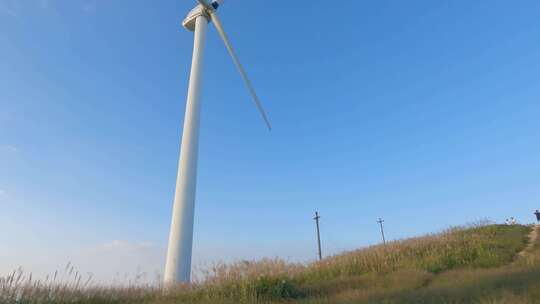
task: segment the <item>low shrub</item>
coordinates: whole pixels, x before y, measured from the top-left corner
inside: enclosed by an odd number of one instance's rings
[[[287,278],[275,278],[264,276],[262,276],[252,283],[253,285],[257,300],[273,300],[292,299],[300,297],[301,295],[297,287],[293,282],[293,281]]]

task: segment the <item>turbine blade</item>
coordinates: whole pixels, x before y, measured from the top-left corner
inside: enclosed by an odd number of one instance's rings
[[[258,110],[265,122],[269,130],[273,129],[272,128],[261,102],[258,97],[253,86],[246,73],[235,52],[229,40],[217,15],[214,11],[209,11],[211,19],[214,24],[226,47],[231,57],[247,87],[254,102]]]

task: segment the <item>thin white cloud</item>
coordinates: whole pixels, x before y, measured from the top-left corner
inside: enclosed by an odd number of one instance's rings
[[[2,151],[4,152],[15,153],[19,152],[19,150],[16,146],[12,145],[0,145],[0,152]]]
[[[87,13],[94,13],[96,10],[97,5],[96,1],[92,1],[86,1],[83,5],[82,10]]]
[[[118,240],[113,240],[113,241],[106,243],[101,244],[95,247],[88,250],[88,252],[95,252],[93,253],[120,250],[141,251],[150,249],[154,247],[151,243],[144,242],[140,242],[134,243],[126,241]]]
[[[51,4],[51,1],[49,0],[40,0],[39,3],[41,7],[42,8],[46,9],[50,8]]]
[[[7,14],[12,16],[13,17],[18,17],[18,15],[15,11],[8,8],[4,10]]]
[[[17,12],[16,12],[14,7],[10,5],[7,4],[9,3],[4,3],[0,2],[0,13],[6,14],[12,17],[13,17],[17,18],[18,16]]]
[[[151,243],[145,242],[132,242],[121,240],[113,240],[87,249],[82,252],[78,258],[73,260],[73,264],[83,271],[92,273],[97,283],[120,284],[125,284],[137,277],[141,280],[147,283],[155,283],[157,274],[161,269],[164,263],[164,250]]]
[[[62,5],[62,1],[48,0],[35,0],[31,1],[11,0],[0,0],[0,16],[7,15],[12,17],[17,18],[24,15],[25,10],[33,8],[56,11],[58,7]],[[92,14],[96,12],[97,8],[101,1],[95,0],[77,0],[75,7],[88,14]]]

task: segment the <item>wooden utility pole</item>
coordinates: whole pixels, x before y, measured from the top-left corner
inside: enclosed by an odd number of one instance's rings
[[[384,219],[383,221],[380,217],[377,222],[378,223],[380,224],[380,228],[383,242],[383,244],[386,244],[383,225]]]
[[[319,212],[315,212],[315,216],[313,219],[315,220],[316,224],[317,239],[318,245],[318,251],[319,261],[322,260],[321,242],[320,239],[320,232],[319,221],[320,217],[318,213]]]

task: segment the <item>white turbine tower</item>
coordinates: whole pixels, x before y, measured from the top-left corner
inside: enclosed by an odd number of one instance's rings
[[[194,31],[194,45],[185,116],[174,202],[164,277],[164,286],[174,286],[178,283],[190,283],[194,216],[197,170],[200,106],[201,70],[206,36],[207,24],[213,22],[242,78],[246,84],[257,108],[269,130],[271,126],[260,101],[252,85],[235,53],[218,17],[216,11],[222,1],[218,0],[209,3],[205,0],[198,0],[199,4],[191,10],[183,22],[183,26],[190,31]]]

